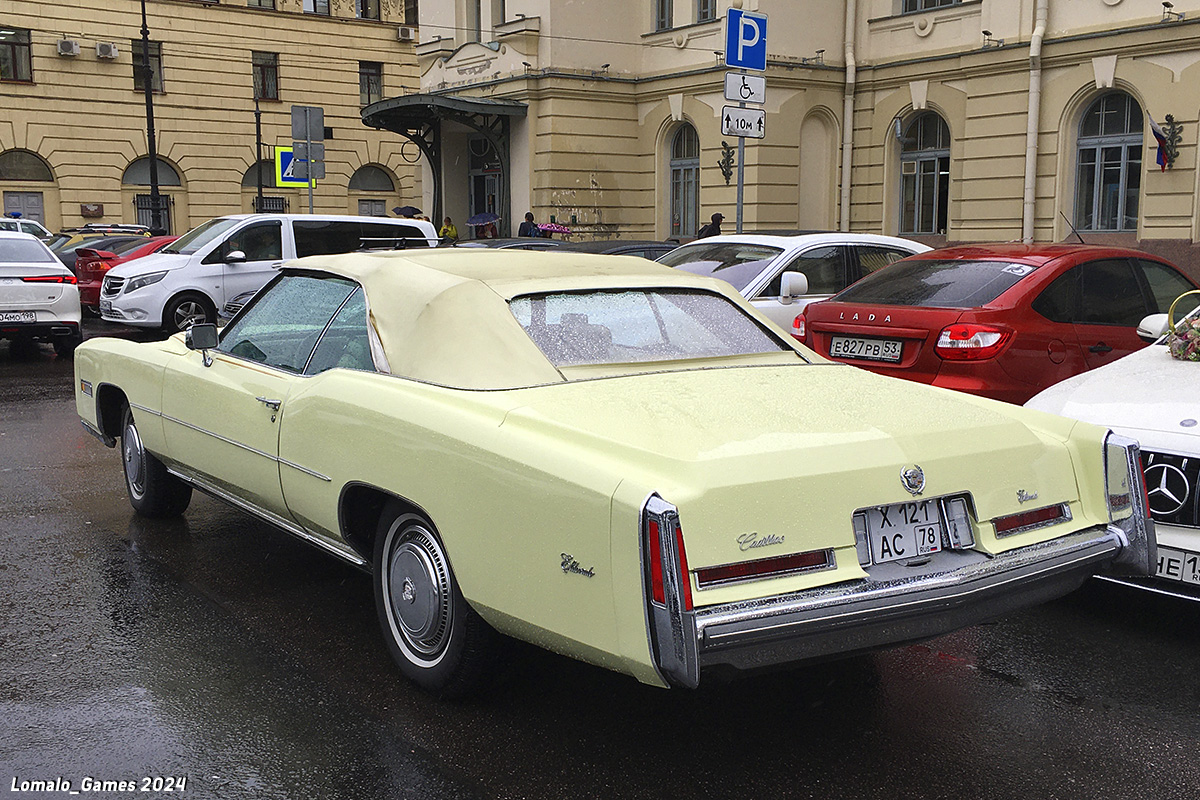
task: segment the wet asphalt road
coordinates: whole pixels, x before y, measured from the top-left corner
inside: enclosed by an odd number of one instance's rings
[[[184,519],[163,523],[137,519],[126,501],[118,456],[85,433],[74,414],[71,365],[46,347],[30,358],[15,359],[0,342],[0,788],[14,797],[24,781],[130,780],[186,777],[184,792],[84,792],[99,797],[286,798],[1128,798],[1195,798],[1200,792],[1200,609],[1121,590],[1091,587],[1065,600],[916,646],[686,692],[664,691],[527,646],[513,644],[493,691],[472,703],[442,704],[404,684],[383,648],[367,576],[198,493]]]

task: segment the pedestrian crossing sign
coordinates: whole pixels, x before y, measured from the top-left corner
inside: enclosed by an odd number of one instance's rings
[[[293,172],[296,164],[292,147],[275,146],[275,171],[276,185],[281,187],[290,186],[308,186],[309,182],[302,178],[297,178]]]

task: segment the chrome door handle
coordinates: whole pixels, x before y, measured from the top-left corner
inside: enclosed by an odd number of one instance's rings
[[[281,404],[281,400],[275,399],[271,399],[260,396],[255,398],[259,402],[277,412]]]

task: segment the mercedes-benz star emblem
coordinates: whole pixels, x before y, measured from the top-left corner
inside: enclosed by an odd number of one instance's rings
[[[915,465],[911,468],[902,469],[901,474],[901,478],[902,484],[907,491],[914,496],[921,494],[925,485],[925,477],[922,469],[919,465]]]
[[[1151,510],[1155,515],[1168,516],[1179,511],[1187,501],[1191,488],[1184,472],[1171,464],[1159,463],[1148,467],[1144,473],[1148,491],[1148,496]]]

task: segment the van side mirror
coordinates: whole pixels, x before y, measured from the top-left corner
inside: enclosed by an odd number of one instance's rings
[[[781,277],[780,301],[786,304],[791,302],[796,298],[808,294],[808,282],[807,277],[803,273],[791,271],[785,271]]]
[[[1137,335],[1143,340],[1149,342],[1155,342],[1167,332],[1168,326],[1168,314],[1159,313],[1146,316],[1142,319],[1137,328]]]
[[[227,253],[224,259],[225,263],[242,263],[247,261],[247,256],[245,252],[239,249],[235,249]]]

